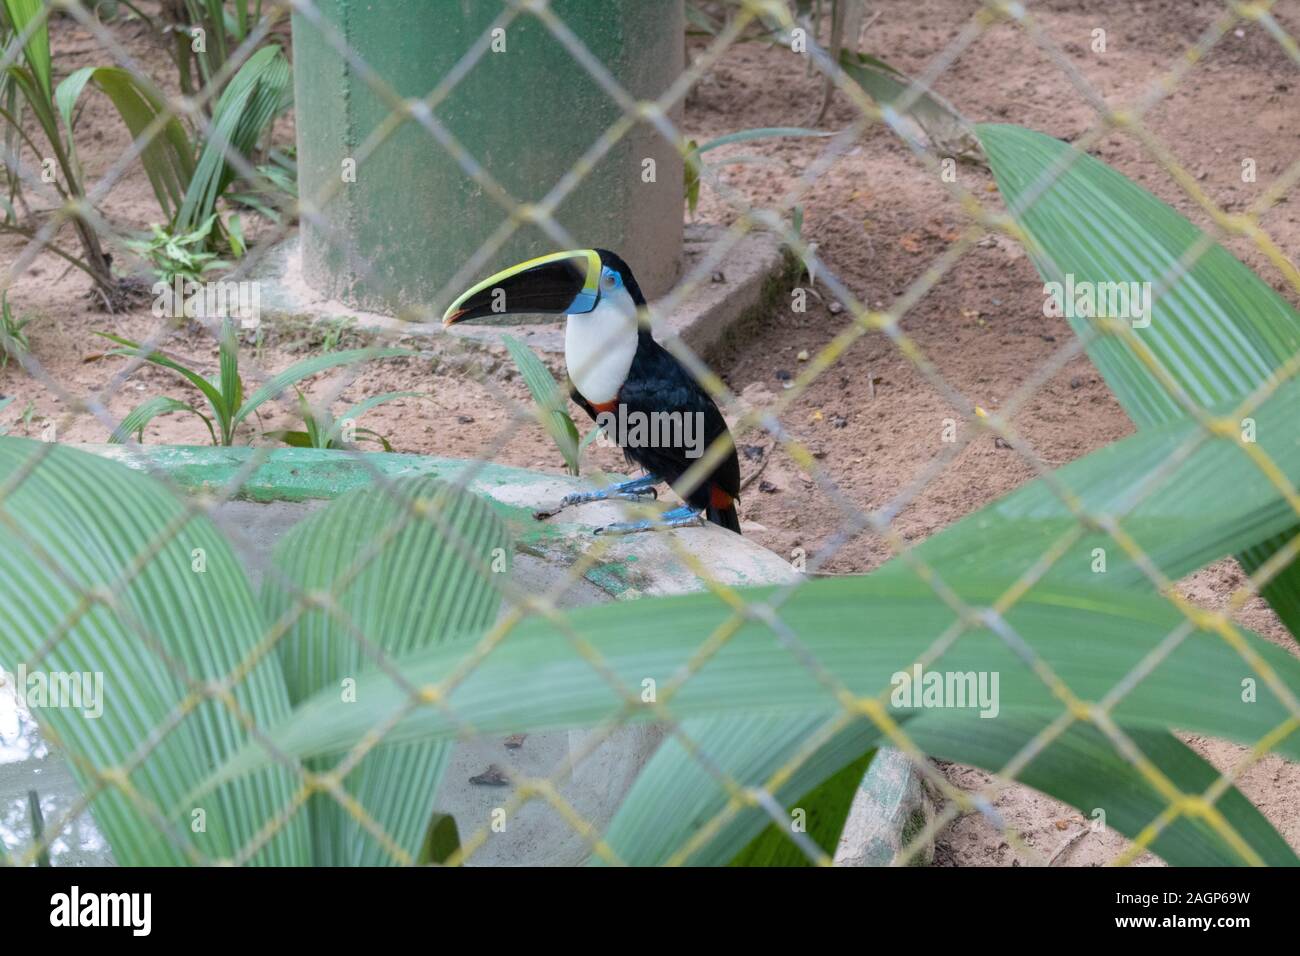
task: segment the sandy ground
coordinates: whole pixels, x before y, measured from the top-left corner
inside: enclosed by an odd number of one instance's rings
[[[1148,117],[1149,126],[1225,209],[1241,210],[1296,158],[1300,135],[1296,68],[1275,41],[1253,26],[1228,36]],[[858,298],[887,307],[948,247],[965,221],[959,208],[888,131],[875,128],[815,181],[805,200],[805,235]],[[959,416],[886,339],[867,335],[795,402],[783,421],[857,508],[876,508],[894,499],[938,453],[943,419]],[[952,386],[985,408],[998,409],[1072,334],[1063,320],[1042,317],[1041,283],[1021,250],[1010,242],[988,240],[972,251],[905,316],[904,327]],[[122,360],[95,358],[104,348],[93,329],[144,337],[160,330],[147,308],[109,317],[86,302],[84,278],[45,254],[17,282],[9,298],[18,315],[32,315],[32,352],[57,389],[47,388],[12,366],[0,373],[0,393],[18,398],[0,416],[12,433],[38,435],[49,420],[57,422],[61,441],[103,441],[108,431],[93,416],[73,409],[73,397],[97,396],[119,417],[148,395],[184,393],[163,369],[141,368],[119,387],[114,381]],[[425,356],[375,365],[347,381],[339,401],[351,402],[382,391],[413,389],[426,396],[380,407],[363,422],[387,436],[398,451],[494,459],[558,472],[559,456],[536,426],[513,427],[504,397],[523,403],[527,393],[499,352],[422,344]],[[1040,22],[1083,76],[1113,105],[1132,101],[1165,72],[1223,8],[1205,0],[1055,2],[1033,4]],[[1071,140],[1086,132],[1094,116],[1084,99],[1022,32],[1004,24],[983,35],[942,77],[936,87],[971,119],[1016,122]],[[820,86],[789,53],[757,44],[735,46],[691,94],[685,116],[686,133],[700,141],[745,127],[806,125],[820,100]],[[1132,426],[1087,359],[1076,359],[1038,390],[1012,420],[1043,461],[1058,466],[1130,433]],[[712,363],[731,388],[756,402],[768,401],[800,367],[799,353],[824,347],[846,320],[817,302],[803,315],[780,308]],[[843,523],[839,509],[778,449],[741,503],[748,535],[779,553],[812,552]],[[894,524],[906,540],[919,541],[1031,478],[1031,465],[989,438],[975,442],[905,507]],[[866,46],[902,70],[917,74],[957,35],[979,4],[972,0],[881,3]],[[1095,865],[1113,858],[1124,842],[1112,833],[1075,838],[1084,825],[1080,813],[1014,785],[1002,791],[994,806],[1039,857],[1070,865]],[[818,155],[825,141],[794,139],[738,147],[781,163],[726,166],[726,181],[756,203],[773,202]],[[1300,847],[1300,767],[1269,757],[1247,772],[1240,786],[1294,846]],[[940,836],[935,859],[950,865],[1015,865],[1025,861],[984,817],[959,819]],[[1206,218],[1138,143],[1112,134],[1093,152],[1205,226]],[[285,326],[249,339],[248,356],[269,372],[325,348],[347,347],[352,333]],[[77,128],[82,161],[92,176],[102,173],[129,144],[117,116],[92,99]],[[135,167],[99,206],[114,224],[139,229],[158,214],[146,179]],[[53,33],[59,71],[106,61],[91,36],[63,21]],[[1185,581],[1186,591],[1207,606],[1219,605],[1243,577],[1234,562],[1224,561]],[[866,533],[842,547],[825,568],[836,574],[871,570],[890,553],[881,539]],[[116,28],[119,38],[167,86],[175,86],[170,64],[144,30],[128,24]],[[213,372],[217,351],[206,332],[184,328],[168,333],[166,349]],[[1295,200],[1277,205],[1262,222],[1285,251],[1295,251],[1300,232]],[[173,415],[148,427],[148,442],[206,442],[199,421]],[[1294,643],[1262,601],[1243,610],[1240,621],[1294,652]],[[1253,246],[1238,241],[1229,248],[1294,302],[1281,278]],[[1244,752],[1221,741],[1189,737],[1192,746],[1222,769]],[[974,790],[990,781],[982,771],[948,764],[942,770],[956,786]],[[736,213],[706,190],[696,218],[726,224]],[[239,440],[294,422],[286,405],[246,428]],[[963,184],[994,201],[987,171],[963,165]],[[1274,14],[1293,35],[1300,35],[1300,2],[1284,0]],[[853,120],[853,108],[837,100],[823,124],[837,130]],[[586,467],[619,469],[621,455],[593,447]],[[1240,160],[1249,155],[1259,165],[1259,183],[1240,182]],[[23,245],[0,236],[0,262],[10,262]],[[1091,52],[1092,30],[1107,30],[1108,52]],[[310,390],[320,396],[339,384],[325,375]],[[288,121],[277,134],[292,141]]]

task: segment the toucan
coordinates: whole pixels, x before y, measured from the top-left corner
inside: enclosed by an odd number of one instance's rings
[[[740,534],[735,504],[740,492],[740,471],[735,445],[717,405],[690,372],[652,337],[650,330],[638,320],[647,303],[630,268],[620,256],[603,248],[559,252],[528,260],[488,277],[459,296],[444,313],[443,324],[513,313],[566,315],[565,360],[573,400],[622,447],[627,460],[643,468],[646,475],[600,489],[566,496],[560,507],[613,498],[631,500],[655,494],[655,485],[665,481],[674,486],[697,458],[721,439],[727,452],[706,478],[691,489],[679,489],[688,505],[664,513],[659,519],[620,523],[600,530],[621,533],[698,525],[702,518]]]

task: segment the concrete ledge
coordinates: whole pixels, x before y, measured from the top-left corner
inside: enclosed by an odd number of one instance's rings
[[[392,478],[422,474],[453,482],[464,481],[469,490],[492,501],[522,547],[557,563],[570,564],[595,544],[594,529],[626,518],[626,513],[617,502],[597,502],[569,509],[546,521],[534,520],[533,511],[541,505],[553,505],[569,492],[597,487],[590,481],[483,462],[391,453],[352,453],[318,449],[187,446],[147,446],[139,451],[120,445],[84,445],[80,448],[162,476],[186,490],[223,494],[259,451],[266,458],[241,480],[236,499],[259,502],[300,502],[333,498],[353,488],[370,484],[377,477]],[[679,558],[663,533],[616,537],[608,547],[605,560],[587,573],[587,580],[612,597],[633,597],[639,594],[669,594],[701,589],[704,585]],[[672,532],[723,582],[733,586],[772,584],[792,580],[797,574],[784,558],[711,525]]]
[[[350,321],[359,329],[379,330],[432,339],[443,337],[464,338],[495,344],[507,333],[522,338],[539,352],[563,353],[563,324],[547,317],[545,321],[530,321],[528,317],[513,317],[498,323],[461,323],[448,331],[432,315],[390,315],[361,311],[317,294],[303,279],[301,249],[296,235],[267,253],[252,278],[259,280],[263,321],[329,322]],[[698,284],[679,309],[668,315],[654,315],[661,339],[667,333],[677,334],[694,352],[704,357],[768,308],[776,295],[783,293],[794,280],[794,265],[774,235],[763,232],[750,232],[734,245],[715,269],[712,280]],[[689,272],[725,232],[724,228],[694,223],[686,228],[683,275]]]

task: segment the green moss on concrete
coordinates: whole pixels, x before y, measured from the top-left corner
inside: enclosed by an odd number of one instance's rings
[[[925,830],[928,822],[924,810],[920,807],[916,807],[907,816],[902,825],[900,843],[902,848],[908,848]],[[909,866],[927,866],[926,854],[918,852],[910,857]]]
[[[621,596],[633,587],[629,580],[626,566],[618,562],[614,562],[590,569],[584,576],[589,581],[606,592],[616,597]]]
[[[375,479],[425,475],[452,482],[464,480],[467,469],[470,473],[468,484],[471,490],[531,483],[538,477],[525,470],[491,463],[382,452],[358,453],[319,449],[188,446],[147,446],[139,451],[110,445],[98,451],[140,470],[165,473],[182,490],[225,495],[232,485],[238,484],[236,499],[262,502],[331,499],[353,489],[371,484]],[[484,495],[518,538],[532,541],[558,536],[563,528],[536,521],[530,508],[508,504]]]

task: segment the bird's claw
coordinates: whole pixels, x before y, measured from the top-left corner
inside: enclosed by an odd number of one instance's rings
[[[634,500],[645,497],[658,498],[658,489],[652,486],[622,488],[618,485],[612,485],[607,488],[589,492],[581,492],[568,494],[561,500],[560,509],[572,506],[593,502],[613,499]]]
[[[702,527],[705,523],[703,515],[687,507],[682,507],[666,512],[657,518],[615,523],[595,529],[593,533],[599,535],[624,535],[649,531],[660,531],[691,527]]]
[[[550,509],[539,509],[534,512],[534,520],[543,520],[552,517],[566,508],[587,503],[616,499],[634,501],[647,497],[658,499],[658,489],[654,486],[658,479],[651,476],[644,477],[616,483],[603,488],[591,491],[570,493],[564,496],[557,507]]]

